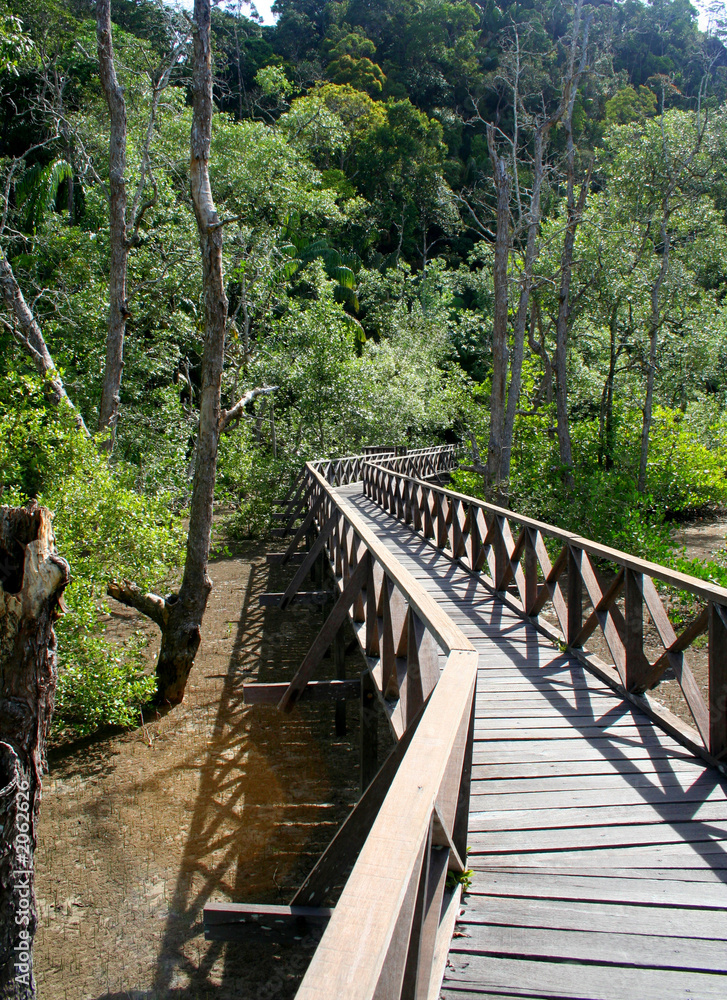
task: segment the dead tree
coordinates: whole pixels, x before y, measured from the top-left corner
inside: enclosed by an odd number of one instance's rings
[[[32,943],[37,921],[33,868],[41,795],[41,775],[46,765],[46,743],[53,710],[57,676],[54,625],[70,575],[67,562],[56,554],[50,511],[33,504],[26,508],[0,507],[0,734],[0,932],[2,963],[0,967],[0,996],[5,1000],[27,1000],[35,995],[32,961]]]

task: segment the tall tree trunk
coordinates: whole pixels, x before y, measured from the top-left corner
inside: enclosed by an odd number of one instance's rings
[[[649,443],[653,412],[653,399],[659,331],[661,323],[659,304],[660,291],[668,273],[670,244],[668,230],[668,209],[665,209],[661,224],[662,256],[659,272],[651,290],[651,303],[649,323],[649,349],[645,398],[644,404],[640,450],[639,472],[637,486],[640,493],[646,492]]]
[[[616,365],[620,351],[616,346],[618,319],[620,300],[612,306],[609,322],[609,369],[602,393],[599,420],[599,451],[598,460],[600,465],[604,465],[607,470],[613,466],[613,396]]]
[[[30,356],[38,372],[45,381],[48,393],[52,401],[57,404],[63,403],[71,408],[78,427],[88,434],[81,414],[76,409],[67,394],[63,382],[45,342],[42,332],[29,307],[15,277],[11,266],[4,254],[0,250],[0,292],[7,311],[12,319],[12,330],[14,337]]]
[[[104,379],[99,414],[99,430],[109,432],[104,446],[111,450],[114,443],[118,419],[119,397],[123,368],[123,352],[128,310],[126,285],[127,281],[128,244],[126,215],[127,199],[125,174],[126,166],[127,125],[125,100],[115,72],[111,22],[110,0],[97,0],[96,7],[98,55],[100,79],[110,114],[109,164],[110,255],[108,333]]]
[[[41,775],[46,765],[46,744],[54,703],[56,683],[56,642],[53,628],[62,594],[70,578],[68,564],[56,552],[49,511],[34,504],[24,509],[0,507],[0,733],[0,922],[0,996],[5,1000],[27,1000],[35,996],[32,956],[32,944],[37,922],[33,864],[41,797]]]
[[[508,265],[511,242],[510,221],[510,202],[511,180],[506,159],[498,155],[494,139],[494,128],[488,124],[487,129],[488,146],[493,169],[494,182],[497,200],[497,223],[493,274],[494,286],[494,307],[492,341],[492,383],[490,405],[490,426],[485,477],[485,485],[489,492],[495,495],[499,492],[508,364],[507,328],[508,312]]]
[[[573,255],[577,229],[584,209],[590,178],[591,165],[583,182],[577,202],[575,195],[575,147],[573,133],[573,113],[579,82],[586,67],[591,14],[587,17],[583,27],[583,37],[580,41],[583,0],[578,0],[574,14],[573,34],[569,58],[568,76],[564,90],[567,94],[567,101],[563,118],[563,123],[566,136],[566,189],[567,219],[563,250],[561,256],[559,297],[554,364],[555,374],[557,429],[560,459],[566,485],[573,488],[573,462],[567,398],[567,348],[570,312],[570,289],[573,265]],[[576,69],[576,56],[580,44],[582,57]]]
[[[513,345],[510,364],[510,380],[507,396],[507,406],[504,420],[502,453],[500,473],[503,484],[509,481],[515,420],[520,398],[524,348],[534,264],[537,254],[537,237],[540,225],[541,211],[540,203],[544,170],[543,165],[543,157],[545,129],[540,127],[535,133],[534,142],[533,185],[528,222],[528,230],[522,282],[513,331]]]
[[[165,599],[151,594],[145,594],[132,584],[110,584],[108,589],[111,596],[142,611],[158,624],[163,635],[156,669],[158,700],[172,704],[182,702],[188,677],[200,643],[201,625],[212,584],[207,572],[211,533],[218,444],[221,431],[234,417],[235,410],[221,411],[221,388],[228,303],[225,291],[222,264],[222,231],[213,201],[208,170],[213,107],[210,32],[210,0],[195,0],[194,12],[193,118],[192,122],[190,182],[202,258],[205,337],[201,379],[200,412],[185,566],[180,592]]]

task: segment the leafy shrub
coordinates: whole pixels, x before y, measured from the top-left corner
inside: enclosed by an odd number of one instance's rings
[[[57,621],[59,674],[55,729],[84,734],[103,724],[127,725],[133,721],[138,705],[146,701],[154,689],[154,678],[143,676],[143,641],[138,634],[123,648],[107,639],[100,616],[105,609],[105,588],[109,579],[130,577],[144,587],[168,575],[180,562],[183,535],[179,521],[170,515],[168,495],[142,496],[134,488],[136,469],[123,463],[110,465],[91,440],[78,430],[69,408],[45,404],[42,385],[34,376],[11,373],[0,378],[0,404],[12,399],[13,405],[0,410],[0,498],[3,503],[22,504],[32,497],[54,512],[54,528],[59,552],[70,562],[72,578],[64,597],[68,612]]]
[[[242,540],[261,537],[268,533],[272,525],[272,513],[275,508],[274,501],[284,495],[300,467],[300,460],[277,459],[255,444],[249,424],[243,425],[222,437],[220,444],[216,493],[218,501],[236,508],[225,526],[231,537]]]

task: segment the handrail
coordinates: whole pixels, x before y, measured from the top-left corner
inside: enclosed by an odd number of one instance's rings
[[[669,667],[674,673],[696,726],[696,732],[644,697],[637,702],[679,739],[714,763],[727,756],[727,589],[706,582],[489,503],[412,477],[377,462],[367,462],[363,470],[364,493],[375,503],[428,539],[479,578],[502,599],[632,699],[655,687]],[[696,597],[704,604],[678,636],[653,580]],[[708,697],[706,702],[684,653],[704,631],[708,633]],[[584,645],[599,628],[614,662],[607,665]],[[652,663],[644,641],[645,609],[663,650]],[[593,558],[615,564],[619,569],[610,584],[602,580]],[[549,602],[560,628],[543,621],[540,614]],[[543,538],[563,543],[552,563]],[[584,599],[592,606],[587,615],[584,610]]]
[[[341,596],[329,619],[336,626],[336,607],[352,608],[352,618],[379,696],[389,708],[400,759],[392,778],[386,763],[348,822],[337,837],[356,836],[358,827],[368,822],[370,828],[297,995],[302,1000],[366,1000],[428,996],[439,989],[456,907],[443,907],[447,870],[464,870],[469,789],[468,749],[471,745],[478,652],[426,591],[373,534],[347,498],[338,494],[316,463],[307,464],[305,476],[310,505],[322,533],[327,532],[326,545]],[[325,853],[293,901],[314,906],[322,901],[331,883]],[[446,663],[440,677],[438,646],[446,656]],[[370,801],[381,802],[373,818]]]
[[[414,474],[419,478],[438,475],[452,470],[456,465],[456,451],[454,445],[442,445],[410,450],[404,455],[396,455],[394,448],[388,454],[377,454],[375,457],[378,464],[395,467],[400,471]],[[352,456],[346,456],[336,459],[321,459],[307,464],[321,472],[329,483],[335,486],[342,486],[361,481],[365,463],[371,460],[371,456],[361,454]]]

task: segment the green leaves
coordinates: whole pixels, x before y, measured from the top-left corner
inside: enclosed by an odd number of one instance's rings
[[[37,165],[27,170],[16,186],[16,197],[18,206],[24,213],[24,223],[27,228],[34,231],[41,226],[50,212],[54,210],[60,186],[64,181],[69,181],[73,175],[73,169],[65,159],[57,159],[45,166]]]

